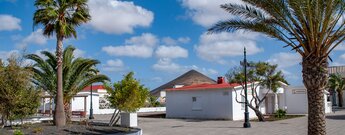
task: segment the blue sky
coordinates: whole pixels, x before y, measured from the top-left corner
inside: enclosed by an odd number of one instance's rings
[[[93,19],[88,23],[78,28],[78,39],[68,39],[64,41],[64,46],[73,45],[77,48],[76,55],[100,60],[102,62],[98,66],[101,72],[109,76],[112,80],[112,82],[120,80],[124,74],[130,71],[134,71],[136,77],[146,86],[152,89],[173,79],[191,69],[197,70],[213,78],[224,75],[231,67],[238,65],[242,57],[242,49],[245,45],[248,50],[248,59],[252,61],[266,61],[274,64],[278,64],[279,69],[283,71],[286,78],[291,85],[302,85],[301,75],[300,56],[290,50],[290,48],[282,48],[283,43],[260,34],[248,32],[222,33],[210,35],[206,33],[206,29],[218,21],[234,17],[219,8],[219,5],[229,2],[239,2],[239,0],[143,0],[128,1],[107,0],[89,0],[90,13]],[[32,18],[35,8],[33,4],[33,0],[0,0],[0,58],[5,59],[13,52],[18,53],[22,52],[39,54],[40,51],[45,50],[54,51],[56,44],[55,37],[49,38],[42,36],[41,26],[32,27]],[[341,65],[345,63],[344,44],[341,44],[331,55],[334,61],[329,65]]]

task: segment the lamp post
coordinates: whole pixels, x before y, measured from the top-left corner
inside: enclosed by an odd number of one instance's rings
[[[92,98],[93,94],[92,87],[92,83],[91,85],[90,94],[91,92],[90,99],[90,112],[89,119],[94,119],[93,112],[93,102]]]
[[[244,73],[245,81],[244,79],[245,83],[245,89],[244,87],[245,91],[244,89],[245,95],[245,110],[244,114],[245,120],[243,126],[245,128],[250,128],[251,126],[250,122],[249,121],[248,103],[247,94],[248,96],[247,89],[247,63],[248,65],[246,58],[246,49],[244,46]]]

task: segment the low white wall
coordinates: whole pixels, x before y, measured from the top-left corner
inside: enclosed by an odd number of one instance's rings
[[[136,112],[164,112],[166,111],[166,107],[151,107],[147,108],[141,108]],[[94,114],[113,114],[115,110],[116,109],[98,109],[96,113],[95,111]]]
[[[149,107],[147,108],[141,108],[137,111],[140,112],[165,112],[166,111],[166,107]]]

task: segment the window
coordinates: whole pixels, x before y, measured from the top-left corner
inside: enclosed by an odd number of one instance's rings
[[[196,100],[196,97],[192,97],[192,102],[196,102],[197,98]]]

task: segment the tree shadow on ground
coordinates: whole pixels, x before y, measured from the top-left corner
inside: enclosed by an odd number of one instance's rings
[[[88,135],[92,135],[99,134],[97,135],[108,134],[113,134],[122,133],[122,132],[115,129],[88,129],[83,131],[75,130],[65,129],[64,131],[68,133],[69,134],[75,134]]]
[[[345,120],[345,115],[329,115],[331,116],[326,116],[326,119],[341,120]]]

